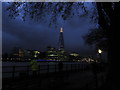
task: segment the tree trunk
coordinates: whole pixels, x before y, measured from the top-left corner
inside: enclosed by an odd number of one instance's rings
[[[119,79],[120,81],[119,76],[120,76],[119,73],[120,69],[119,71],[120,67],[119,62],[119,52],[117,47],[118,43],[118,38],[119,40],[118,35],[119,37],[117,30],[119,30],[119,26],[118,23],[120,19],[119,20],[120,14],[119,15],[120,7],[120,3],[115,3],[115,9],[113,13],[112,12],[113,16],[112,18],[111,16],[111,24],[109,32],[108,30],[109,38],[109,42],[108,46],[109,44],[108,48],[109,46],[108,53],[108,57],[109,63],[108,67],[107,80],[105,86],[105,88],[118,88],[120,87],[119,84]]]
[[[99,16],[99,22],[100,26],[104,29],[102,30],[106,30],[108,35],[108,46],[109,44],[108,49],[108,66],[107,77],[106,75],[107,79],[106,82],[104,86],[104,88],[118,88],[120,87],[119,82],[119,75],[120,77],[119,73],[120,69],[119,71],[120,67],[119,62],[119,53],[118,49],[116,45],[118,45],[118,38],[119,40],[118,36],[119,36],[117,32],[117,30],[120,30],[119,27],[120,27],[119,23],[120,17],[119,19],[120,15],[119,13],[120,11],[120,1],[119,3],[115,3],[114,11],[111,7],[112,3],[97,3],[98,12]],[[108,15],[111,22],[110,22],[111,24],[112,25],[108,26],[106,21],[102,12],[102,9],[104,9],[104,10],[107,14]]]

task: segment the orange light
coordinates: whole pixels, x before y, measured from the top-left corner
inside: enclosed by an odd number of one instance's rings
[[[61,27],[60,32],[63,32],[63,28],[62,29]]]

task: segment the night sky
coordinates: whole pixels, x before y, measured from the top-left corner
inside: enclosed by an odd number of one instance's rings
[[[82,55],[92,55],[95,51],[94,52],[94,47],[88,45],[84,43],[84,41],[82,37],[87,33],[88,33],[91,28],[95,28],[97,24],[91,21],[91,19],[88,15],[80,18],[80,17],[75,16],[70,19],[65,21],[65,22],[60,19],[59,18],[59,23],[57,28],[56,28],[53,26],[49,27],[48,24],[44,23],[38,23],[34,21],[30,20],[28,20],[24,22],[19,18],[15,19],[10,19],[8,16],[8,12],[5,11],[6,5],[7,4],[3,3],[3,9],[2,14],[3,12],[2,21],[3,27],[2,31],[3,41],[2,45],[3,49],[3,53],[6,52],[10,52],[10,50],[14,47],[20,47],[26,49],[33,49],[43,51],[45,51],[47,46],[51,46],[57,48],[58,48],[59,35],[59,31],[61,27],[63,28],[64,40],[65,46],[65,50],[69,52],[77,52],[81,54]],[[90,13],[92,13],[92,9],[93,7],[91,3],[86,3],[86,5],[88,8]],[[48,21],[49,23],[49,18]]]

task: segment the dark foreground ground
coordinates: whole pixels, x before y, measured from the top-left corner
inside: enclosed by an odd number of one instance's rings
[[[84,89],[97,88],[102,87],[100,86],[104,84],[105,77],[104,77],[105,75],[106,74],[102,72],[102,73],[97,74],[97,76],[93,74],[90,70],[86,70],[88,71],[79,71],[67,72],[63,72],[51,73],[35,76],[19,77],[21,78],[16,79],[12,80],[14,79],[8,80],[9,79],[3,80],[3,89],[1,90],[35,90],[48,89],[46,90],[56,88],[57,90],[61,90],[66,88],[67,89],[71,88],[76,89],[74,88]]]

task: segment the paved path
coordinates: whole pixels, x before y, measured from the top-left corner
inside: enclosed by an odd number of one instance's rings
[[[64,89],[67,88],[65,89],[70,88],[89,88],[85,86],[87,85],[87,84],[92,82],[94,86],[95,84],[94,77],[92,73],[89,71],[84,71],[84,72],[70,73],[68,73],[70,74],[65,77],[61,78],[60,77],[58,78],[52,78],[48,80],[49,79],[44,80],[44,81],[41,86],[41,88],[47,88],[45,89],[50,88],[57,88],[57,90],[59,89],[60,90]],[[46,82],[46,81],[48,81],[47,85]]]
[[[65,89],[70,88],[76,89],[74,88],[78,89],[76,88],[88,88],[86,89],[91,88],[96,88],[96,81],[94,76],[92,72],[90,71],[83,71],[85,72],[72,73],[67,76],[69,77],[59,78],[57,80],[51,79],[50,83],[48,83],[49,86],[47,87],[52,88],[56,88],[60,90],[62,90],[63,88],[67,88]],[[98,87],[101,87],[99,86],[103,83],[101,75],[102,77],[103,75],[103,73],[99,73],[97,76],[98,83]],[[45,84],[41,87],[44,88],[46,87],[46,84]]]
[[[74,88],[72,89],[79,88],[91,88],[89,87],[94,88],[95,86],[95,81],[94,76],[91,71],[82,71],[80,72],[71,72],[73,73],[67,72],[69,73],[65,72],[64,74],[62,73],[57,73],[55,76],[55,73],[47,75],[47,76],[41,78],[27,79],[22,81],[22,79],[19,83],[19,81],[11,83],[10,84],[10,81],[8,85],[5,85],[5,88],[2,90],[36,90],[47,89],[47,90],[55,88],[58,90],[61,90],[67,88],[65,89],[70,88]],[[100,76],[100,75],[101,74],[97,75]],[[99,77],[98,78],[99,80]]]

